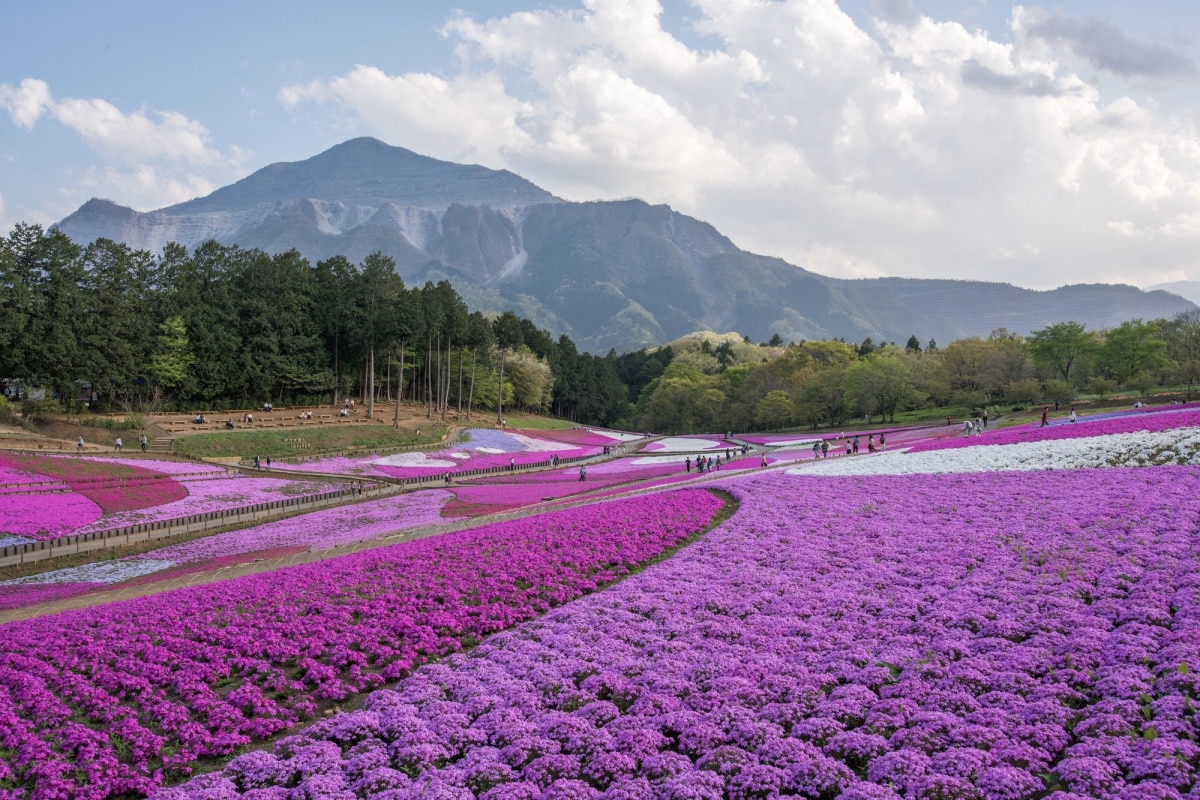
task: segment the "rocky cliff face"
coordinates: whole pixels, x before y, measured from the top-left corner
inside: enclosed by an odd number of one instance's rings
[[[355,139],[302,162],[274,164],[206,197],[144,214],[101,200],[91,200],[57,226],[80,244],[104,237],[157,253],[170,241],[193,247],[209,239],[275,253],[295,248],[314,262],[340,254],[357,263],[374,251],[390,255],[409,284],[448,278],[473,310],[515,310],[555,333],[568,333],[582,349],[603,353],[660,344],[696,330],[735,330],[762,341],[778,332],[786,341],[839,336],[856,343],[869,336],[878,341],[949,340],[1005,327],[1018,334],[1070,319],[1101,329],[1135,317],[1156,318],[1196,306],[1166,292],[1147,293],[1128,286],[1079,286],[1038,293],[999,283],[889,279],[849,281],[826,278],[779,260],[746,253],[705,222],[641,201],[567,203],[510,172],[441,162],[371,139]]]

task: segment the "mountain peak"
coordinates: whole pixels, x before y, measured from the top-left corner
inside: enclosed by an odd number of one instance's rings
[[[189,214],[233,211],[251,206],[304,199],[378,208],[389,204],[402,207],[441,210],[455,204],[498,207],[521,207],[543,202],[557,202],[558,198],[511,172],[441,161],[367,136],[346,141],[303,161],[274,163],[231,185],[200,198],[177,205],[163,211]]]

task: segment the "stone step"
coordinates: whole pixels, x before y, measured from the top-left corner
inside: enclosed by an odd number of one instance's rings
[[[168,453],[172,452],[174,437],[158,436],[148,445],[148,451],[153,452]]]

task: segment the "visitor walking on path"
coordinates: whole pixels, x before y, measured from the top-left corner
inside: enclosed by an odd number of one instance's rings
[[[586,469],[584,466],[580,466],[579,471],[579,481],[582,482],[586,481]]]
[[[1073,423],[1077,421],[1076,411],[1073,405],[1070,411],[1069,417],[1069,421]]]
[[[1048,417],[1048,407],[1044,407],[1042,412],[1041,421],[1041,427],[1049,426]]]
[[[84,448],[84,440],[82,436],[79,436],[77,442],[77,451],[81,453]]]
[[[121,451],[123,446],[122,437],[116,437],[114,444],[114,449],[117,453]]]
[[[881,452],[886,450],[886,442],[885,435],[882,433],[880,433],[879,448]]]
[[[148,447],[148,440],[146,435],[142,434],[140,441],[140,447],[142,452],[146,452]]]

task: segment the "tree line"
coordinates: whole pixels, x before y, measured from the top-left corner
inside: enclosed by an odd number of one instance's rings
[[[778,335],[758,345],[736,335],[697,334],[658,348],[600,356],[580,352],[568,335],[556,337],[510,311],[496,316],[471,311],[448,281],[406,288],[391,259],[375,252],[356,265],[339,255],[312,265],[295,250],[274,255],[209,241],[192,251],[172,243],[156,255],[103,239],[81,248],[60,232],[20,223],[0,243],[0,378],[9,394],[31,387],[48,389],[65,403],[94,395],[99,409],[216,409],[324,403],[355,397],[365,404],[394,399],[425,404],[428,415],[495,413],[514,407],[586,424],[665,432],[838,426],[851,419],[885,417],[914,408],[997,409],[1048,401],[1071,402],[1081,391],[1104,397],[1122,389],[1144,394],[1163,384],[1194,386],[1200,378],[1200,311],[1184,312],[1169,320],[1132,320],[1102,332],[1075,322],[1057,323],[1023,337],[1005,330],[924,347],[914,333],[905,344],[828,340],[784,343]]]
[[[59,231],[19,223],[0,244],[0,379],[10,397],[33,388],[46,390],[68,406],[79,398],[94,399],[96,410],[218,409],[339,402],[355,396],[370,408],[376,399],[425,403],[429,416],[520,408],[593,424],[614,424],[627,410],[627,398],[612,359],[579,352],[568,336],[556,339],[512,312],[490,317],[472,311],[447,281],[406,288],[390,258],[375,252],[356,265],[339,255],[313,265],[294,250],[274,255],[210,241],[192,251],[173,243],[156,255],[102,238],[82,248]]]
[[[1057,323],[1023,336],[999,328],[986,337],[966,337],[940,347],[932,339],[924,347],[914,334],[904,346],[867,340],[857,346],[838,339],[784,344],[777,338],[758,346],[731,336],[683,339],[668,348],[625,355],[617,359],[617,371],[636,399],[629,416],[635,428],[667,432],[707,430],[756,430],[803,426],[839,426],[853,419],[895,419],[895,413],[917,409],[949,409],[970,414],[990,409],[992,414],[1045,402],[1071,403],[1084,392],[1104,400],[1121,390],[1143,396],[1166,385],[1183,386],[1190,396],[1200,378],[1200,311],[1181,312],[1171,319],[1131,320],[1104,331],[1091,331],[1078,322]]]

